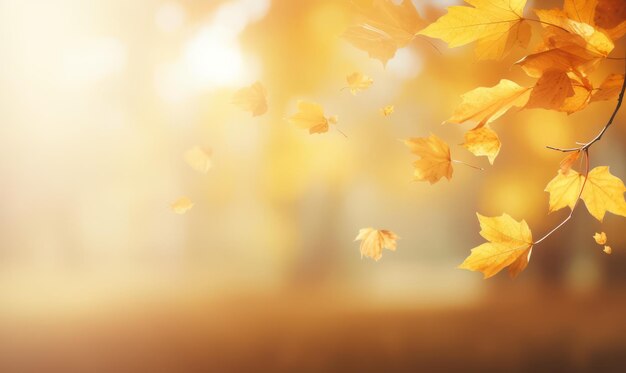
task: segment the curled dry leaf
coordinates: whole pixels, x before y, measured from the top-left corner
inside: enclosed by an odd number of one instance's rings
[[[267,100],[267,92],[265,88],[261,83],[257,81],[249,87],[242,88],[233,95],[232,103],[234,104],[244,111],[250,111],[254,117],[259,116],[267,112],[268,107]]]
[[[206,150],[198,146],[194,146],[196,147],[191,148],[185,152],[184,157],[187,164],[196,171],[202,173],[207,173],[212,166],[211,155],[211,150],[209,149]]]
[[[178,214],[183,214],[185,213],[192,208],[194,204],[188,197],[184,196],[176,200],[171,206],[172,211]]]
[[[377,0],[372,2],[371,6],[358,9],[359,19],[355,25],[348,27],[343,36],[347,41],[357,48],[367,52],[370,57],[381,61],[385,66],[389,59],[393,58],[397,50],[406,46],[414,39],[417,32],[422,26],[423,22],[411,0],[403,0],[399,5],[390,0]]]
[[[606,244],[607,240],[607,236],[605,232],[601,232],[599,233],[595,233],[593,237],[596,243],[600,245],[602,245]]]
[[[525,220],[518,222],[508,215],[504,214],[498,217],[487,217],[477,214],[481,228],[480,235],[488,241],[472,249],[471,253],[459,267],[459,268],[482,272],[485,279],[493,276],[508,265],[510,277],[515,277],[526,268],[531,255],[533,245],[532,234]]]
[[[304,129],[308,129],[310,134],[327,132],[329,128],[329,124],[337,124],[337,116],[325,117],[323,108],[317,103],[302,101],[298,101],[297,107],[299,111],[286,119],[288,122]]]
[[[409,147],[412,153],[422,158],[414,162],[415,172],[414,171],[415,180],[420,181],[428,181],[432,185],[444,177],[450,180],[453,173],[452,163],[448,144],[432,133],[428,138],[411,138],[404,141],[405,145]]]
[[[580,151],[576,151],[570,153],[564,158],[561,160],[560,165],[560,172],[564,175],[568,175],[574,163],[579,159],[581,153]]]
[[[358,72],[354,72],[346,77],[346,80],[348,84],[348,87],[353,95],[356,95],[359,91],[363,91],[369,88],[373,83],[373,79],[370,77],[362,74]]]
[[[355,239],[355,241],[361,240],[360,249],[361,257],[366,256],[378,261],[382,256],[382,252],[385,248],[392,251],[396,250],[397,243],[396,242],[398,238],[396,234],[388,230],[377,230],[370,227],[361,229]]]
[[[465,141],[462,145],[473,154],[477,156],[487,156],[488,159],[491,165],[499,153],[501,147],[501,143],[497,134],[487,125],[476,128],[467,132],[464,136]]]
[[[477,127],[481,127],[497,119],[513,107],[523,107],[528,101],[531,88],[523,87],[512,81],[503,79],[496,86],[490,87],[479,87],[462,95],[462,103],[455,110],[452,117],[445,122],[451,123],[463,123],[469,121],[477,123]]]
[[[507,55],[515,45],[525,48],[529,43],[531,36],[531,28],[528,22],[524,20],[523,15],[526,0],[465,0],[474,7],[464,6],[453,6],[448,8],[448,13],[424,29],[419,34],[444,40],[451,47],[458,47],[475,41],[477,42],[475,50],[478,59],[500,59]]]
[[[605,253],[609,255],[612,254],[612,248],[610,246],[606,245],[605,244],[603,251]]]

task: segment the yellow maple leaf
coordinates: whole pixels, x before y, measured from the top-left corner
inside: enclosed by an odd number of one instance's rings
[[[267,92],[265,88],[261,83],[257,81],[249,87],[242,88],[235,93],[231,102],[236,105],[244,111],[250,111],[253,116],[259,116],[267,112],[268,107],[267,100]]]
[[[612,248],[609,246],[605,245],[603,251],[605,253],[609,255],[612,254]]]
[[[565,71],[551,69],[544,72],[540,79],[536,83],[531,93],[525,108],[542,108],[550,110],[559,110],[563,105],[566,99],[574,95],[575,93],[571,79]]]
[[[193,207],[194,204],[188,197],[184,196],[177,199],[173,204],[172,202],[171,207],[172,211],[178,214],[183,214]]]
[[[571,169],[566,175],[559,171],[556,177],[550,181],[546,187],[545,191],[550,193],[550,212],[558,210],[567,206],[573,209],[579,196],[584,202],[590,214],[600,221],[602,221],[607,211],[617,215],[626,216],[626,202],[623,195],[626,190],[626,188],[621,180],[610,173],[608,166],[599,166],[590,171],[585,183],[585,176]],[[581,195],[580,191],[584,182],[584,188]]]
[[[531,88],[523,87],[510,80],[502,79],[496,86],[490,87],[480,87],[466,93],[461,96],[462,102],[455,110],[452,116],[445,122],[452,123],[462,123],[469,121],[477,123],[477,127],[481,127],[497,119],[513,107],[523,107],[528,101]]]
[[[347,87],[354,96],[357,92],[365,90],[369,88],[373,83],[373,79],[370,77],[358,72],[354,72],[346,77],[347,82],[349,86]]]
[[[592,102],[609,100],[613,100],[618,98],[622,86],[624,82],[624,74],[610,74],[592,95],[590,101]]]
[[[626,187],[622,180],[611,174],[608,166],[599,166],[590,171],[581,197],[591,215],[600,221],[602,221],[607,211],[617,215],[626,216],[626,202],[624,198],[624,192],[626,192]]]
[[[405,141],[405,145],[409,147],[411,152],[422,158],[414,162],[415,172],[414,171],[415,180],[420,181],[428,181],[432,185],[444,177],[450,180],[453,173],[452,163],[448,144],[432,133],[428,138],[411,138]]]
[[[387,117],[394,113],[394,105],[388,105],[383,108],[380,109],[380,113],[384,116]]]
[[[549,202],[549,212],[553,212],[566,207],[574,208],[579,197],[581,188],[584,181],[584,176],[575,171],[570,169],[567,173],[559,170],[556,177],[553,178],[547,185],[545,189],[546,192],[550,193]]]
[[[513,47],[518,45],[524,48],[528,45],[531,35],[531,26],[524,20],[523,15],[526,0],[464,0],[474,7],[454,6],[448,8],[448,13],[424,29],[419,34],[444,40],[451,47],[461,46],[476,41],[476,54],[479,59],[500,59],[510,52]]]
[[[423,22],[413,4],[410,0],[403,0],[399,5],[390,0],[376,0],[368,7],[358,9],[359,19],[358,23],[347,28],[343,35],[346,40],[357,48],[367,52],[370,57],[381,61],[385,65],[389,59],[394,58],[397,49],[407,46],[415,38],[417,31],[422,27]]]
[[[207,173],[212,166],[211,155],[211,150],[205,150],[198,146],[194,146],[196,147],[191,148],[185,152],[184,157],[185,160],[189,166],[198,172],[203,173]]]
[[[308,129],[310,134],[327,132],[329,128],[329,124],[337,124],[337,116],[325,117],[323,108],[317,103],[302,101],[302,100],[297,103],[298,112],[287,118],[288,122],[296,125],[301,128]]]
[[[606,244],[607,240],[607,236],[605,232],[601,232],[599,233],[595,233],[593,237],[596,243],[600,245],[602,245]]]
[[[361,240],[360,249],[361,257],[366,256],[378,261],[382,256],[382,252],[384,248],[395,252],[397,245],[396,240],[398,239],[397,235],[391,231],[387,230],[377,230],[370,227],[366,228],[360,229],[355,241]]]
[[[482,127],[476,128],[467,132],[464,136],[465,141],[462,145],[472,153],[477,156],[486,156],[492,165],[499,152],[501,147],[501,143],[497,134],[487,125]]]
[[[472,249],[470,254],[458,268],[482,272],[486,279],[496,274],[505,267],[509,266],[509,273],[511,277],[515,277],[527,266],[532,250],[533,245],[532,234],[525,220],[518,222],[507,214],[496,217],[487,217],[477,214],[481,228],[480,235],[488,241]]]
[[[566,97],[558,111],[564,112],[570,114],[584,109],[591,101],[592,95],[594,91],[594,88],[589,79],[576,73],[569,72],[568,75],[572,81],[572,85],[574,93],[572,96]]]

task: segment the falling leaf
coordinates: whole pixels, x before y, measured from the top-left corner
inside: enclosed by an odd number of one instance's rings
[[[487,125],[482,127],[476,128],[467,132],[464,136],[465,141],[463,146],[476,156],[487,156],[490,163],[492,165],[499,152],[501,147],[501,143],[497,134]]]
[[[394,113],[394,105],[388,105],[383,108],[380,109],[380,113],[384,116],[387,117]]]
[[[596,92],[594,92],[591,98],[591,102],[610,100],[616,100],[618,97],[622,86],[624,82],[624,74],[610,74],[600,86]]]
[[[612,248],[609,246],[605,245],[603,251],[605,253],[609,255],[612,254]]]
[[[366,228],[360,229],[355,241],[361,240],[360,247],[361,257],[366,256],[378,261],[382,256],[382,252],[384,248],[392,251],[396,251],[396,241],[398,238],[396,234],[388,230],[378,230],[371,228]]]
[[[528,22],[524,20],[523,15],[526,0],[465,0],[474,7],[462,6],[453,6],[448,8],[448,13],[424,29],[419,34],[444,40],[451,47],[458,47],[476,41],[477,43],[475,51],[478,59],[500,59],[506,55],[517,45],[525,49],[531,39],[531,28]]]
[[[349,75],[348,75],[346,79],[349,86],[346,88],[349,88],[351,93],[355,96],[357,92],[368,89],[373,83],[373,79],[370,77],[362,74],[358,72],[355,72]]]
[[[241,109],[245,111],[250,111],[254,117],[259,116],[267,112],[268,107],[267,100],[267,93],[265,88],[261,83],[257,81],[249,87],[243,88],[236,92],[233,97],[232,103],[236,105]]]
[[[607,241],[607,236],[605,232],[600,232],[602,233],[595,233],[593,237],[596,243],[600,245],[605,245]]]
[[[584,189],[581,197],[591,215],[600,221],[602,221],[607,211],[617,215],[626,216],[626,202],[624,198],[624,192],[626,192],[626,187],[622,180],[611,174],[608,166],[601,166],[595,168],[589,172],[586,185]]]
[[[455,110],[452,117],[445,122],[452,123],[463,123],[467,121],[471,121],[477,123],[477,127],[481,127],[497,119],[513,107],[523,107],[528,101],[531,88],[522,87],[515,83],[509,80],[503,79],[496,86],[490,87],[480,87],[473,90],[462,95],[462,103]]]
[[[177,200],[171,205],[171,209],[176,213],[179,214],[183,214],[185,213],[192,208],[194,204],[188,197],[184,196]]]
[[[325,117],[323,108],[317,103],[302,101],[298,101],[297,106],[298,112],[287,118],[288,122],[296,125],[301,128],[308,129],[310,134],[327,132],[329,128],[329,124],[337,124],[337,116]]]
[[[360,16],[359,22],[355,25],[351,26],[344,32],[343,37],[350,43],[357,48],[367,52],[370,57],[381,61],[385,66],[389,59],[393,58],[397,50],[406,46],[414,39],[417,32],[422,26],[423,22],[413,4],[410,0],[404,0],[398,5],[390,0],[375,0],[370,7],[359,9]]]
[[[569,172],[565,173],[563,171],[559,170],[556,177],[553,178],[548,184],[545,189],[546,192],[550,193],[549,202],[549,212],[553,212],[566,207],[573,209],[579,197],[581,188],[585,177],[574,170],[569,170]]]
[[[198,146],[195,146],[185,152],[184,157],[185,160],[189,166],[198,172],[203,173],[207,173],[212,166],[211,155],[211,150],[205,150]]]
[[[415,172],[414,171],[415,180],[420,181],[428,181],[432,185],[444,177],[450,180],[453,173],[449,146],[442,140],[433,134],[426,138],[412,138],[405,140],[405,144],[410,148],[411,152],[422,158],[414,162]]]
[[[568,175],[570,170],[571,170],[572,165],[579,159],[581,153],[580,151],[576,151],[568,154],[560,163],[560,170],[563,175]]]
[[[541,108],[551,110],[559,110],[562,106],[567,98],[573,96],[575,93],[570,77],[563,71],[553,69],[546,71],[536,83],[531,93],[525,108]]]
[[[477,214],[481,228],[480,235],[488,241],[472,249],[471,253],[459,267],[459,268],[483,272],[484,278],[488,278],[496,274],[505,267],[509,266],[509,273],[511,277],[515,277],[527,266],[531,253],[533,245],[532,234],[527,224],[524,220],[518,222],[508,215],[504,214],[498,217],[487,217]]]

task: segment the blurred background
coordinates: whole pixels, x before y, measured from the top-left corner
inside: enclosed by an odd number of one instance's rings
[[[504,145],[493,168],[458,145],[471,125],[443,125],[466,91],[507,78],[524,85],[532,82],[512,63],[524,55],[519,49],[502,62],[476,62],[472,47],[451,49],[436,41],[418,37],[385,67],[339,37],[354,18],[354,1],[320,0],[133,0],[0,0],[0,371],[116,371],[301,371],[432,371],[463,370],[550,371],[621,370],[626,350],[626,239],[624,218],[608,214],[601,225],[580,207],[569,224],[535,249],[529,267],[514,281],[503,273],[485,282],[480,274],[455,268],[482,240],[475,212],[491,217],[506,212],[518,220],[525,219],[538,238],[568,215],[565,210],[548,215],[548,194],[542,191],[557,170],[561,155],[544,149],[546,145],[567,147],[590,138],[606,123],[615,102],[596,103],[571,116],[543,110],[512,111],[493,124]],[[484,172],[456,165],[453,179],[432,185],[412,181],[414,157],[399,139],[427,136],[431,131],[451,144],[453,158],[485,167]],[[612,174],[626,179],[626,114],[623,110],[605,138],[592,149],[591,166],[610,165]],[[313,136],[283,120],[295,112],[299,98],[320,103],[329,115],[338,115],[340,130]],[[391,229],[400,236],[397,252],[386,251],[379,262],[360,258],[359,243],[352,241],[360,228]],[[234,92],[259,80],[268,89],[269,113],[255,118],[230,103]],[[213,167],[206,175],[197,173],[184,162],[183,153],[194,145],[213,149]],[[457,1],[413,0],[423,18],[431,22]],[[374,78],[372,88],[355,96],[344,90],[346,76],[356,70]],[[607,74],[623,72],[623,60],[607,61],[591,78],[598,85]],[[185,215],[173,214],[169,204],[184,194],[196,204]],[[604,254],[591,235],[605,230],[614,254]],[[561,7],[561,1],[528,1],[530,7]],[[377,110],[392,103],[396,111],[386,119]],[[623,42],[612,55],[623,56]]]

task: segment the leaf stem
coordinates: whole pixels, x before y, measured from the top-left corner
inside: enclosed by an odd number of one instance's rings
[[[568,216],[564,220],[538,240],[533,243],[536,245],[540,243],[550,236],[559,229],[563,226],[572,218],[573,214],[581,199],[582,194],[586,184],[589,172],[590,165],[589,158],[588,149],[583,149],[583,156],[585,159],[585,169],[584,180],[579,193],[577,199]]]
[[[616,116],[620,109],[624,99],[624,95],[626,90],[626,79],[624,79],[618,99],[617,104],[611,116],[608,121],[598,134],[591,140],[586,143],[582,144],[578,147],[572,148],[562,148],[547,146],[548,149],[554,150],[562,152],[568,152],[583,151],[589,149],[591,146],[602,138],[604,134],[612,124]],[[626,62],[625,64],[625,77],[626,75]]]
[[[472,168],[479,170],[484,171],[484,168],[469,164],[465,162],[458,160],[452,159],[451,162],[461,164],[466,166]]]

